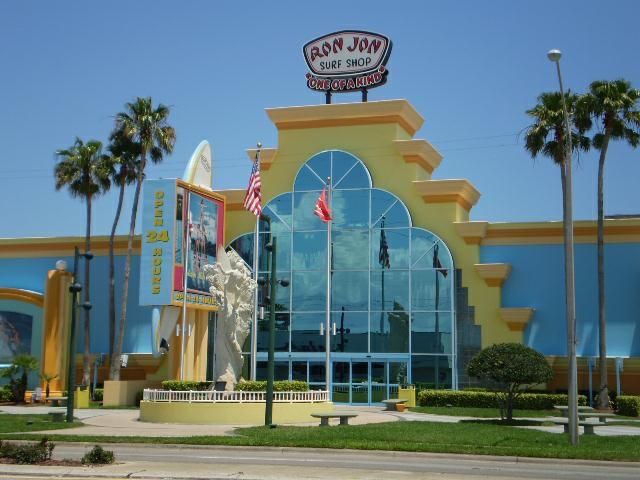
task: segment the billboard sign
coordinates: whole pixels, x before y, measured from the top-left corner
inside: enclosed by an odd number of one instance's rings
[[[350,30],[336,32],[316,38],[303,46],[303,54],[310,71],[307,75],[307,86],[313,90],[336,92],[346,92],[366,89],[383,85],[386,81],[388,72],[386,65],[391,52],[392,44],[389,38],[383,35],[364,31]]]

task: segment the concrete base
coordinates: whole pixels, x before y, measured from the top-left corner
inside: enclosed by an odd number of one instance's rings
[[[152,402],[142,401],[140,405],[140,421],[158,423],[249,425],[264,425],[265,409],[265,403],[194,403],[178,402]],[[312,413],[324,413],[333,411],[333,402],[321,402],[319,403],[273,403],[273,422],[277,424],[315,422],[311,416]]]
[[[146,388],[158,388],[161,382],[144,380],[114,381],[108,380],[104,382],[103,406],[136,406],[136,396],[140,394]]]

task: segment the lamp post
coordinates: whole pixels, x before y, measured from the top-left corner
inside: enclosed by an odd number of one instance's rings
[[[565,222],[564,226],[565,244],[565,284],[566,296],[568,376],[568,419],[571,445],[577,445],[579,441],[578,426],[577,395],[576,329],[575,296],[574,246],[572,199],[572,134],[565,98],[560,65],[561,51],[554,49],[547,53],[548,59],[556,65],[562,104],[566,135],[565,154],[565,160],[562,166],[565,170],[565,192],[566,196],[565,203]]]
[[[84,257],[86,261],[90,261],[94,257],[91,252],[80,253],[78,247],[75,247],[74,254],[74,262],[72,282],[68,289],[72,295],[71,314],[69,341],[68,370],[67,368],[67,400],[66,423],[72,423],[73,419],[75,388],[75,358],[74,360],[75,346],[76,314],[76,310],[78,306],[78,296],[82,289],[82,285],[77,281],[78,267],[78,260],[80,256]],[[84,302],[81,307],[87,311],[91,309],[92,305],[88,302]],[[58,265],[55,266],[61,270],[62,264]]]

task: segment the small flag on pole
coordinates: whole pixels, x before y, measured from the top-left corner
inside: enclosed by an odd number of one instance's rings
[[[331,210],[330,209],[326,199],[326,186],[323,190],[321,195],[316,202],[314,213],[317,216],[324,222],[326,223],[332,220]]]
[[[437,243],[434,247],[433,262],[433,268],[437,270],[443,277],[447,277],[448,273],[448,270],[444,268],[443,267],[439,259],[438,254],[439,246]]]
[[[260,216],[262,211],[261,198],[261,181],[259,167],[259,154],[257,153],[252,169],[244,201],[244,208],[258,217]]]
[[[390,269],[390,258],[389,254],[388,245],[384,228],[384,216],[381,225],[380,237],[379,256],[379,263],[382,268]]]

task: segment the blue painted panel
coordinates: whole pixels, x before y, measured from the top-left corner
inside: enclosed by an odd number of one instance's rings
[[[512,264],[511,275],[504,285],[502,293],[502,306],[507,307],[532,307],[536,309],[533,319],[525,332],[525,343],[547,355],[566,355],[566,330],[563,245],[515,245],[511,246],[481,246],[481,263],[503,262]],[[605,253],[607,327],[607,342],[608,356],[640,356],[640,259],[640,244],[606,244]],[[578,345],[576,353],[580,356],[596,356],[598,351],[597,257],[595,244],[576,244],[575,251],[577,330]]]

